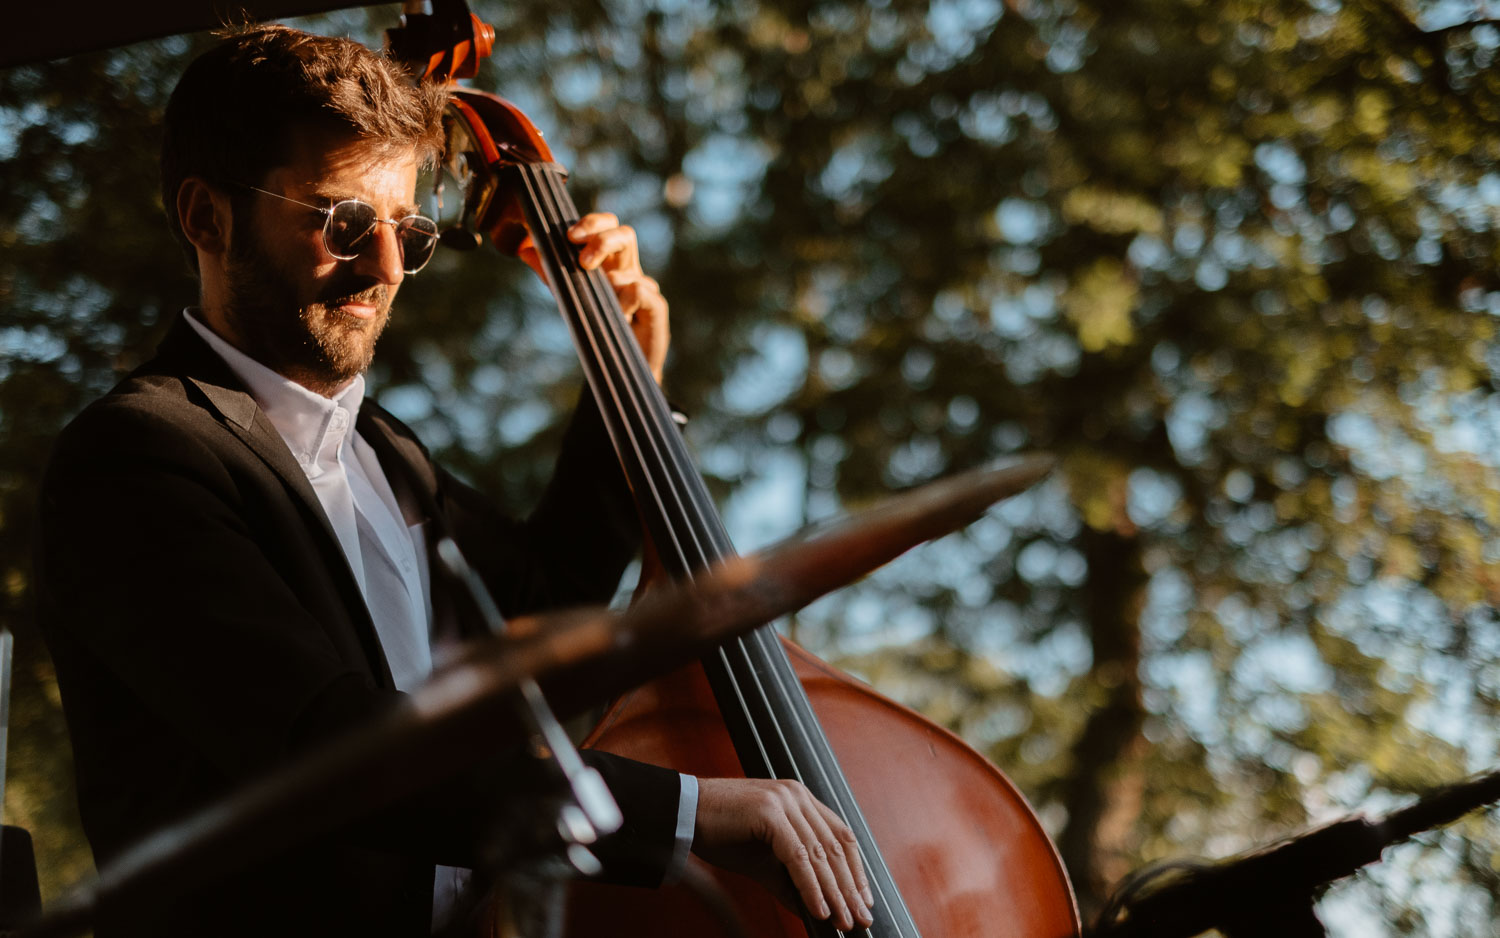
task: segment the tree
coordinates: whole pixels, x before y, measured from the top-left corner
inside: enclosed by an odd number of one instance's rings
[[[887,490],[1023,449],[1051,449],[1063,460],[1056,477],[972,527],[803,612],[797,636],[961,731],[1014,776],[1052,826],[1087,910],[1145,860],[1235,850],[1490,765],[1497,686],[1495,414],[1500,82],[1491,67],[1500,34],[1491,23],[1437,21],[1446,10],[1378,0],[1024,0],[615,3],[558,10],[524,3],[479,11],[500,25],[501,47],[485,79],[526,107],[574,173],[575,200],[612,209],[638,226],[675,313],[670,392],[696,416],[689,430],[743,549]],[[52,431],[145,349],[192,287],[155,222],[151,133],[171,80],[199,41],[171,40],[0,76],[7,135],[0,290],[8,309],[0,390],[0,504],[7,621],[26,638],[25,508]],[[526,277],[474,258],[440,257],[410,288],[378,360],[381,397],[474,480],[517,500],[541,477],[554,425],[575,385],[560,328]],[[1480,934],[1495,899],[1495,825],[1473,820],[1329,901],[1345,934]],[[43,658],[30,640],[31,711],[50,714]],[[31,799],[66,767],[50,762],[20,784]],[[1432,880],[1467,884],[1436,905],[1421,890]],[[1359,916],[1354,894],[1386,904],[1372,926]],[[359,16],[315,26],[375,33]]]

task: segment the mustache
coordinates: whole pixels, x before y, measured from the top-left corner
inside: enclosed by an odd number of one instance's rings
[[[327,306],[333,307],[348,304],[370,304],[383,309],[389,304],[389,290],[387,286],[377,282],[373,283],[367,280],[355,281],[357,282],[342,281],[331,284],[319,293],[318,301]]]

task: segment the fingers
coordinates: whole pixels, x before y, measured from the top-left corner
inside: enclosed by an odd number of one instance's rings
[[[568,231],[568,237],[576,242],[581,243],[590,236],[620,226],[620,219],[615,215],[608,212],[592,212],[580,218]]]
[[[610,275],[610,280],[623,313],[656,381],[661,384],[670,338],[670,329],[667,303],[654,279],[644,276],[622,283],[616,282],[615,275]]]
[[[830,917],[841,930],[853,929],[857,917],[861,924],[870,923],[870,916],[861,896],[856,891],[855,878],[850,868],[850,858],[858,853],[851,846],[847,847],[835,834],[820,810],[821,806],[809,796],[797,797],[806,792],[789,789],[784,827],[772,844],[773,850],[786,867],[802,899],[815,916],[821,919]],[[842,822],[833,816],[834,824],[846,830]]]
[[[567,231],[568,239],[580,245],[578,260],[583,269],[601,269],[610,284],[657,381],[661,382],[669,344],[668,305],[657,282],[642,271],[636,234],[632,227],[621,225],[615,214],[596,212],[583,217]]]
[[[581,245],[578,257],[580,265],[586,270],[601,267],[611,270],[640,273],[639,257],[636,234],[633,228],[621,225],[617,217],[609,213],[591,213],[572,226],[567,233],[570,240]]]
[[[802,903],[817,919],[831,918],[836,926],[845,930],[872,923],[870,890],[852,831],[835,812],[818,802],[799,782],[780,780],[701,779],[698,824],[693,850],[711,861],[753,875],[773,888],[780,877],[788,875]],[[776,859],[776,867],[769,870],[758,867],[742,848],[757,841]]]
[[[861,924],[867,925],[871,923],[869,907],[873,904],[873,895],[863,866],[863,862],[854,833],[837,813],[820,802],[813,799],[812,803],[818,813],[817,818],[821,825],[820,836],[837,861],[830,864],[838,883],[839,890],[842,895],[855,897],[852,907]]]
[[[644,309],[650,312],[659,306],[665,309],[665,300],[660,291],[659,284],[653,278],[643,275],[632,278],[626,278],[616,273],[611,273],[606,276],[615,291],[622,310],[628,318],[633,318],[637,311]]]

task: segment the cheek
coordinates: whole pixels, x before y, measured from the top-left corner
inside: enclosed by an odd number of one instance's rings
[[[310,241],[296,243],[291,250],[280,253],[278,265],[287,280],[295,285],[297,291],[304,302],[315,299],[321,290],[336,276],[336,272],[342,262],[332,257],[324,250],[320,236]]]
[[[304,301],[315,294],[318,288],[331,274],[339,262],[328,254],[324,248],[321,228],[306,225],[301,219],[262,219],[257,231],[261,255],[270,273],[276,275],[298,299]]]
[[[321,231],[316,231],[297,240],[294,246],[293,258],[304,269],[310,270],[319,276],[329,273],[340,261],[329,254],[325,248]]]

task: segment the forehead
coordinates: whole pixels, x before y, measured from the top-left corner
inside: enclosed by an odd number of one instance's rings
[[[415,150],[361,138],[356,135],[311,128],[290,132],[283,163],[268,174],[267,181],[304,196],[319,195],[343,198],[359,198],[380,208],[391,205],[406,206],[413,202],[419,162]]]

